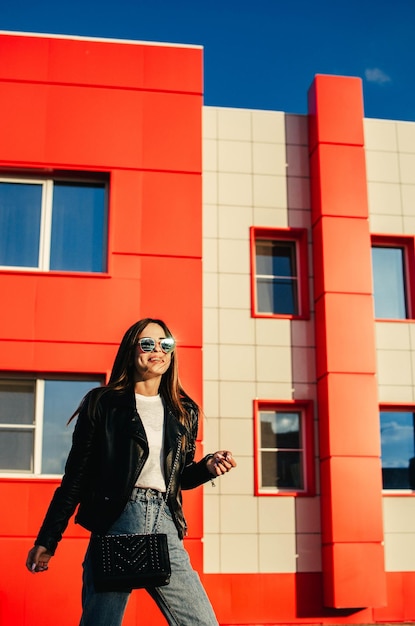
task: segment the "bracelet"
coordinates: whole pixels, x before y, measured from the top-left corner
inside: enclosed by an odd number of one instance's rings
[[[210,481],[212,486],[215,487],[216,487],[214,480],[217,476],[213,475],[208,469],[210,476]],[[206,455],[204,460],[205,460],[206,465],[210,459],[214,457],[214,454],[210,453],[211,454]]]

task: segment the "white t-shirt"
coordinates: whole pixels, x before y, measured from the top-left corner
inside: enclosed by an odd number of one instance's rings
[[[149,456],[138,478],[135,487],[151,488],[165,493],[166,488],[163,470],[163,445],[164,407],[160,395],[154,396],[145,396],[135,393],[136,407],[144,426],[149,446]]]

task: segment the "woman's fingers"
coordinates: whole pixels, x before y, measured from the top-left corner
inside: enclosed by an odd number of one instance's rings
[[[35,546],[29,551],[26,563],[26,567],[31,573],[35,573],[42,572],[47,570],[49,561],[52,555],[50,553],[44,546]]]
[[[234,467],[236,467],[236,463],[230,451],[224,451],[220,452],[216,452],[214,455],[215,463],[215,467],[218,475],[225,473],[229,471]]]

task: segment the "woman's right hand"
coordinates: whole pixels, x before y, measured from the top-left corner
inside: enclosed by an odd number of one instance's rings
[[[42,572],[47,570],[49,561],[52,556],[52,554],[48,551],[46,547],[39,545],[35,545],[29,552],[27,557],[26,564],[27,569],[32,573]]]
[[[230,451],[225,450],[223,451],[218,451],[211,455],[209,457],[206,463],[207,467],[213,476],[217,477],[228,472],[237,465]]]

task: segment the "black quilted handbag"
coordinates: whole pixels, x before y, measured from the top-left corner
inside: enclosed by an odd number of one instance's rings
[[[129,591],[134,588],[166,586],[170,580],[171,571],[167,539],[167,534],[157,532],[163,510],[166,505],[175,469],[179,459],[181,448],[181,441],[179,441],[168,486],[159,510],[154,534],[91,535],[90,551],[95,591],[99,592],[106,591]]]
[[[126,591],[134,588],[162,586],[169,584],[171,571],[167,540],[167,535],[162,533],[152,534],[92,535],[90,545],[95,591]]]

